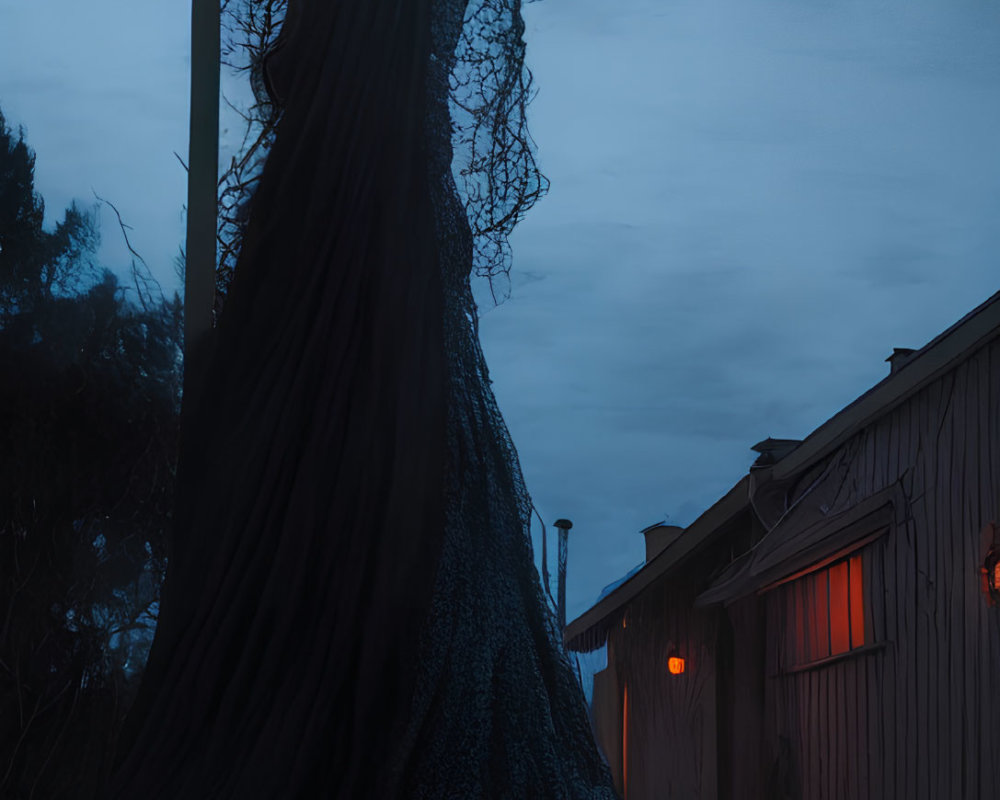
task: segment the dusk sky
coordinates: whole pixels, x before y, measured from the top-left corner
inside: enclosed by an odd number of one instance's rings
[[[884,376],[892,347],[920,347],[1000,288],[1000,4],[988,0],[546,0],[525,7],[529,62],[539,92],[529,115],[540,162],[553,187],[513,235],[512,297],[496,309],[483,308],[481,331],[497,397],[521,456],[527,483],[543,519],[571,518],[568,618],[586,611],[601,590],[643,559],[641,528],[660,520],[686,526],[736,482],[752,463],[751,445],[767,437],[802,438]],[[23,125],[37,156],[36,181],[53,223],[72,198],[93,203],[92,190],[115,203],[133,229],[129,235],[168,291],[178,287],[172,262],[184,235],[185,174],[174,153],[186,159],[189,7],[178,0],[0,1],[0,106],[11,126]],[[125,268],[129,262],[111,213],[104,212],[102,256],[109,267]],[[234,129],[224,136],[224,157],[231,149]]]

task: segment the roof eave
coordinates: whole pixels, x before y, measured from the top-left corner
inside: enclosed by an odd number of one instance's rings
[[[587,636],[603,625],[623,607],[659,578],[665,576],[712,539],[714,534],[749,507],[749,475],[745,475],[721,498],[685,529],[684,533],[660,553],[642,569],[569,624],[564,633],[564,639],[569,649],[576,649]]]
[[[837,448],[855,433],[902,403],[994,338],[1000,335],[1000,291],[990,298],[908,358],[904,365],[881,381],[812,432],[798,447],[773,466],[773,478],[777,480],[788,478],[808,468]]]
[[[903,365],[816,429],[796,448],[771,467],[770,479],[788,480],[825,457],[858,431],[896,407],[1000,334],[1000,291],[910,356]],[[673,543],[636,574],[568,625],[564,633],[564,640],[570,649],[602,625],[623,606],[659,578],[667,574],[712,537],[714,533],[749,505],[749,475],[742,478],[726,495],[705,512]]]

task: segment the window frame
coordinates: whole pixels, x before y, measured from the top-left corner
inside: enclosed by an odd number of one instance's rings
[[[876,617],[882,614],[884,598],[873,591],[873,576],[881,573],[884,562],[884,538],[892,526],[886,526],[858,540],[810,566],[785,577],[760,590],[761,594],[770,593],[769,602],[777,604],[776,616],[767,615],[777,622],[777,629],[771,633],[772,666],[769,671],[773,677],[817,669],[844,660],[854,658],[883,649],[888,643],[880,635],[884,627],[876,622]],[[799,656],[804,650],[808,655],[808,646],[796,645],[795,618],[792,604],[796,602],[793,592],[802,591],[806,580],[820,572],[829,571],[854,558],[858,558],[861,568],[861,609],[864,616],[864,640],[862,644],[850,647],[846,650],[814,658]],[[828,640],[828,653],[832,648],[829,606],[827,606],[826,628]],[[848,641],[853,646],[853,631]],[[847,603],[850,609],[850,594]]]
[[[787,585],[782,597],[786,621],[779,664],[782,672],[800,671],[805,668],[832,662],[875,644],[869,619],[871,603],[868,575],[872,560],[865,549],[850,554],[801,576]]]

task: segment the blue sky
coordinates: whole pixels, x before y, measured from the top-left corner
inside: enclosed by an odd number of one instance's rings
[[[669,515],[671,523],[687,525],[741,477],[752,461],[751,445],[767,436],[801,438],[887,374],[892,347],[920,346],[1000,288],[1000,210],[1000,7],[990,3],[941,1],[785,2],[770,0],[547,0],[526,7],[528,56],[539,90],[530,121],[552,189],[514,233],[513,298],[481,322],[487,357],[528,481],[545,519],[571,517],[569,616],[585,611],[602,587],[643,559],[642,528]]]
[[[529,488],[544,519],[572,518],[568,596],[570,619],[590,607],[601,588],[643,559],[641,528],[664,518],[685,526],[738,480],[752,461],[751,445],[767,436],[801,438],[888,373],[884,359],[894,347],[919,347],[999,288],[1000,216],[1000,6],[988,0],[545,0],[525,7],[529,60],[539,92],[529,114],[540,162],[553,187],[513,235],[512,297],[482,317],[481,331],[498,399],[517,445]],[[187,158],[188,6],[175,0],[0,1],[0,105],[12,125],[23,124],[38,157],[36,178],[53,220],[74,196],[90,203],[92,188],[115,203],[133,229],[129,236],[168,289],[176,285],[172,260],[183,237],[184,173],[173,152]],[[102,257],[113,268],[129,264],[113,219],[105,210]]]

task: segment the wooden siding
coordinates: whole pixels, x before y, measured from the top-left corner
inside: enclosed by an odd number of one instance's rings
[[[773,716],[769,772],[786,771],[800,790],[788,792],[792,797],[823,798],[866,798],[872,775],[871,755],[884,751],[880,729],[870,729],[868,724],[880,711],[871,704],[876,697],[868,693],[870,663],[877,663],[886,645],[884,627],[868,620],[882,617],[883,592],[872,592],[872,586],[880,582],[882,541],[865,547],[858,555],[863,564],[863,603],[867,617],[866,638],[862,649],[837,654],[811,667],[801,659],[808,650],[812,634],[808,624],[794,623],[802,618],[796,611],[808,606],[812,574],[782,585],[766,595],[769,631],[773,642],[764,703]],[[779,745],[782,736],[793,746],[783,751]]]
[[[623,782],[621,758],[622,752],[621,703],[622,697],[614,663],[609,653],[608,667],[594,675],[591,715],[595,739],[608,765],[615,782],[616,787],[621,793]]]
[[[628,800],[718,800],[718,752],[715,656],[720,609],[690,610],[697,591],[695,586],[660,583],[629,604],[627,629],[616,625],[610,638],[619,687],[618,698],[627,683],[629,696],[628,784],[624,793]],[[667,669],[667,656],[673,649],[686,660],[684,673],[672,676]]]
[[[807,800],[883,800],[984,800],[1000,795],[1000,608],[988,606],[979,586],[980,532],[985,524],[1000,520],[1000,341],[994,341],[848,441],[832,457],[819,485],[800,485],[803,510],[832,517],[895,485],[902,495],[887,535],[865,549],[866,626],[872,641],[884,645],[804,672],[782,673],[779,648],[789,604],[795,601],[796,583],[783,584],[767,594],[768,660],[764,749],[774,760],[770,771],[787,775],[792,795]],[[782,538],[795,536],[794,525]]]
[[[736,800],[778,800],[779,796],[767,783],[770,765],[777,761],[777,753],[768,752],[764,735],[765,703],[767,681],[764,668],[765,632],[764,606],[759,597],[751,595],[732,604],[727,611],[733,638],[731,669],[732,686],[729,713],[722,716],[728,719],[726,734],[729,738],[730,769],[720,768],[720,779],[724,781],[724,790],[720,785],[720,799],[729,798]]]
[[[681,571],[658,577],[627,603],[628,628],[613,620],[608,629],[609,667],[595,683],[595,729],[620,782],[623,686],[629,686],[628,800],[991,800],[1000,794],[1000,606],[989,606],[981,590],[982,530],[989,522],[1000,522],[1000,339],[993,340],[804,470],[771,482],[761,471],[753,510],[772,530],[736,570],[720,547],[699,550]],[[790,631],[792,605],[803,602],[806,572],[854,553],[863,565],[864,647],[812,664],[788,658],[789,637],[809,637],[809,623]],[[720,577],[709,603],[761,589],[725,606],[693,607],[709,576]],[[683,676],[668,675],[665,658],[672,647],[688,660]],[[732,530],[717,538],[734,544],[742,534]],[[757,543],[752,525],[740,523]]]

